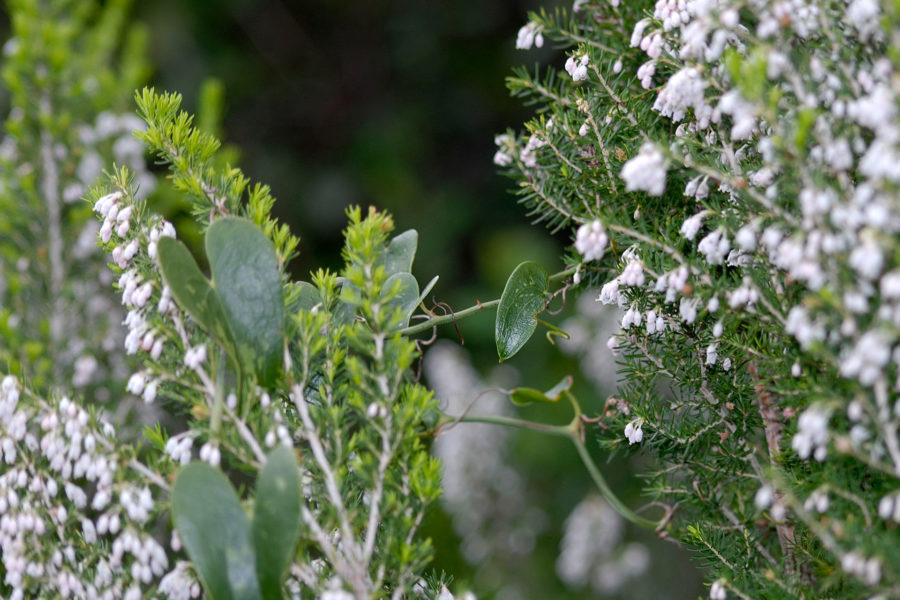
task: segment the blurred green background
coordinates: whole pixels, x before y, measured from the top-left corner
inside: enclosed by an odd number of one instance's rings
[[[241,149],[241,166],[253,178],[269,183],[279,201],[276,210],[302,238],[302,255],[293,267],[299,276],[323,264],[335,267],[346,205],[371,203],[394,213],[399,229],[416,227],[421,233],[417,268],[422,277],[440,273],[442,294],[482,280],[494,289],[505,281],[505,255],[521,257],[523,249],[545,260],[557,258],[558,248],[543,232],[531,229],[522,211],[506,193],[507,182],[495,174],[493,133],[523,122],[530,113],[507,95],[503,80],[513,64],[540,58],[514,50],[515,34],[532,3],[493,0],[411,1],[310,0],[303,2],[224,0],[219,2],[159,0],[139,4],[135,14],[151,31],[151,61],[155,66],[154,85],[184,93],[186,107],[196,107],[199,82],[212,75],[225,89],[224,138]],[[503,255],[485,261],[499,248]]]
[[[297,279],[322,266],[338,268],[345,206],[371,204],[393,213],[398,229],[417,228],[421,243],[414,270],[420,281],[441,276],[433,296],[456,309],[499,296],[509,272],[522,260],[536,260],[553,272],[561,267],[560,255],[569,238],[566,230],[555,238],[541,227],[533,227],[493,164],[494,134],[520,127],[534,112],[508,96],[503,80],[515,65],[563,64],[564,52],[550,47],[524,52],[515,49],[516,33],[530,10],[555,3],[507,0],[307,0],[301,3],[275,0],[155,0],[135,3],[134,18],[147,27],[153,86],[183,93],[187,110],[217,105],[201,99],[210,77],[221,83],[221,107],[204,115],[202,122],[222,125],[217,133],[230,146],[229,153],[252,179],[269,184],[278,202],[274,212],[301,237],[301,254],[291,267]],[[436,508],[425,527],[437,547],[436,571],[445,570],[484,599],[611,598],[696,598],[702,591],[687,554],[642,532],[629,532],[647,544],[654,559],[647,573],[612,596],[591,595],[590,587],[568,591],[554,570],[565,519],[592,486],[572,447],[556,440],[524,434],[514,437],[510,453],[541,511],[542,526],[533,551],[514,560],[499,556],[472,566],[463,559],[448,516]],[[538,335],[511,363],[525,386],[548,389],[566,373],[577,373],[579,364]],[[491,315],[483,315],[462,324],[465,345],[475,365],[485,374],[496,366]],[[604,468],[614,487],[631,506],[640,506],[640,461],[618,458]],[[577,389],[588,413],[600,411],[611,388],[597,390],[578,375]],[[527,417],[565,422],[571,417],[564,409],[528,412]],[[551,319],[559,325],[572,312],[571,303],[566,313]],[[451,327],[441,333],[459,342]],[[178,206],[161,208],[171,216]]]

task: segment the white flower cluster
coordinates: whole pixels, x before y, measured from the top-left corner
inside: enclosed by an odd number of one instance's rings
[[[18,600],[35,597],[73,597],[95,599],[142,598],[141,589],[164,575],[168,567],[167,553],[143,528],[157,509],[149,488],[140,482],[140,475],[128,467],[127,458],[118,452],[112,426],[98,423],[86,410],[64,396],[57,402],[44,402],[23,391],[15,379],[7,375],[0,385],[0,446],[7,464],[13,465],[0,476],[0,552],[5,573],[4,583],[11,591],[10,598]]]
[[[117,283],[122,299],[122,304],[129,310],[124,323],[127,329],[124,345],[127,354],[132,355],[142,351],[147,353],[154,361],[159,360],[165,348],[165,338],[152,323],[155,309],[164,317],[173,306],[167,289],[157,292],[163,287],[154,262],[157,243],[160,237],[175,237],[174,227],[165,220],[153,220],[151,225],[131,225],[139,222],[134,210],[133,198],[127,197],[120,190],[104,196],[95,202],[94,211],[104,219],[99,235],[104,244],[116,243],[111,252],[111,257],[118,267],[123,270]],[[127,390],[136,395],[142,395],[145,402],[154,402],[160,380],[148,373],[134,373],[129,381]],[[160,293],[160,300],[155,307],[150,301],[155,293]]]
[[[659,94],[654,104],[654,109],[676,122],[684,120],[688,108],[693,109],[698,128],[706,128],[712,113],[712,108],[705,102],[704,93],[706,85],[699,70],[695,67],[688,67],[683,69],[670,78]]]
[[[599,595],[607,596],[617,594],[633,580],[646,572],[650,566],[649,552],[641,543],[624,543],[625,527],[622,519],[600,496],[590,496],[578,504],[566,520],[565,532],[556,564],[557,574],[568,587],[577,589],[589,585]]]
[[[535,47],[539,48],[543,47],[544,41],[542,31],[543,29],[541,25],[533,21],[528,23],[519,30],[516,42],[516,48],[526,50]]]
[[[599,260],[604,255],[609,239],[602,224],[598,219],[591,222],[583,224],[578,228],[574,245],[576,249],[583,257],[585,261]]]
[[[867,559],[860,552],[852,551],[845,554],[841,560],[841,567],[846,573],[857,576],[870,586],[878,584],[882,576],[882,565],[881,560],[877,557],[871,557]]]
[[[587,54],[583,54],[579,56],[572,56],[568,58],[565,64],[565,68],[568,74],[572,77],[573,81],[577,82],[586,80],[588,76],[588,70],[589,58]]]
[[[158,589],[159,592],[166,595],[169,600],[192,600],[200,597],[202,589],[199,582],[193,573],[190,564],[185,561],[178,561],[174,569],[161,579]]]
[[[828,423],[830,415],[826,410],[818,406],[813,406],[803,412],[798,419],[798,432],[793,436],[791,445],[801,458],[808,459],[811,455],[819,462],[824,461],[827,455],[827,446],[829,439]]]
[[[626,426],[624,430],[624,435],[631,445],[641,442],[643,438],[643,433],[640,421],[631,421]]]
[[[501,167],[506,167],[513,163],[514,159],[512,152],[515,148],[515,140],[508,134],[503,134],[495,137],[495,144],[498,148],[493,159],[494,164]]]
[[[626,162],[621,171],[621,177],[626,181],[626,191],[644,191],[653,196],[661,196],[665,190],[666,176],[666,161],[661,151],[655,145],[647,143],[643,146],[639,154]]]

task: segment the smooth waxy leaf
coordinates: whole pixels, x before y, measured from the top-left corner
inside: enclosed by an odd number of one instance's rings
[[[422,303],[425,299],[427,295],[433,288],[436,284],[439,279],[439,275],[432,278],[419,295],[416,305],[417,306]]]
[[[172,494],[172,508],[175,524],[187,553],[194,564],[204,589],[211,600],[262,600],[256,573],[256,564],[247,516],[230,483],[221,472],[204,463],[194,462],[183,469],[176,480]]]
[[[283,578],[294,557],[300,533],[300,516],[301,506],[300,483],[294,450],[281,446],[268,455],[265,466],[258,476],[252,530],[257,560],[257,572],[263,597],[269,600],[281,599]]]
[[[419,302],[419,290],[417,281],[414,276],[407,272],[401,272],[393,274],[387,279],[384,285],[384,291],[393,289],[398,280],[401,284],[398,292],[391,298],[387,304],[392,307],[402,310],[404,318],[399,327],[406,327],[412,314]]]
[[[499,357],[501,362],[515,355],[532,336],[537,326],[537,315],[545,309],[549,296],[549,275],[543,267],[535,262],[527,261],[518,265],[508,279],[499,303],[495,324],[495,338]]]
[[[178,240],[168,237],[161,237],[158,242],[157,251],[162,277],[179,306],[185,311],[205,330],[225,346],[230,346],[233,342],[226,315],[219,296],[202,272],[187,248]]]
[[[387,248],[385,259],[385,269],[388,275],[392,275],[396,273],[410,273],[417,249],[418,235],[417,231],[410,229],[394,237],[390,242]]]
[[[243,368],[252,367],[262,385],[269,385],[276,379],[283,354],[283,306],[280,275],[274,247],[259,227],[248,220],[232,217],[217,219],[206,232],[206,247],[214,286],[219,295],[232,330],[237,348],[237,357]]]
[[[297,299],[297,308],[306,311],[310,311],[316,306],[322,303],[320,292],[315,286],[308,282],[303,281],[299,283],[299,291]]]
[[[550,403],[557,402],[564,392],[571,388],[573,381],[573,377],[566,375],[561,381],[548,391],[544,392],[531,388],[517,388],[512,391],[510,398],[513,403],[520,406],[525,406],[537,402]]]

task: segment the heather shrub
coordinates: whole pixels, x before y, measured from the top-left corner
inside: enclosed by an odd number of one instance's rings
[[[494,162],[515,184],[514,192],[535,222],[571,240],[561,265],[518,264],[498,297],[454,310],[441,301],[437,276],[422,284],[412,273],[419,239],[415,229],[396,233],[391,215],[375,208],[349,207],[340,268],[293,278],[286,268],[303,244],[272,216],[273,194],[228,163],[218,140],[181,109],[181,96],[143,87],[142,29],[125,26],[127,3],[10,2],[14,36],[5,46],[4,78],[12,104],[0,150],[0,459],[0,548],[3,597],[160,598],[451,598],[450,576],[431,572],[432,544],[420,531],[431,506],[441,497],[470,564],[496,557],[501,577],[533,546],[544,525],[528,507],[542,498],[506,461],[510,427],[565,440],[595,489],[569,515],[554,570],[567,588],[635,598],[656,566],[647,547],[626,537],[626,522],[694,552],[708,582],[709,598],[897,597],[896,523],[900,522],[900,399],[898,223],[897,7],[887,1],[589,1],[532,14],[515,41],[522,50],[554,44],[566,52],[556,65],[516,70],[506,84],[536,112],[522,130],[497,135]],[[533,387],[535,374],[479,373],[459,349],[428,335],[491,311],[499,362],[515,365],[521,348],[547,340],[579,358],[581,368],[546,391]],[[632,506],[606,481],[599,457],[640,454],[646,504]],[[175,230],[153,190],[164,176],[167,194],[188,205],[194,224]],[[518,410],[531,404],[569,411],[568,423],[544,422]],[[612,379],[617,389],[598,404],[585,389]],[[578,315],[556,324],[556,308],[577,297]],[[135,406],[153,423],[142,432],[128,426]],[[603,315],[615,315],[616,328],[608,335]]]

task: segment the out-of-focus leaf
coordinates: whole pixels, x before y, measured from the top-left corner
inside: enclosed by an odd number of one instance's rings
[[[257,560],[257,572],[263,596],[268,600],[282,599],[283,578],[293,558],[300,533],[300,513],[301,507],[300,484],[296,460],[293,450],[283,445],[269,454],[265,466],[260,473],[257,482],[252,530]]]
[[[303,281],[298,284],[299,290],[297,298],[297,307],[305,311],[310,311],[316,306],[322,303],[320,292],[313,284]]]
[[[183,469],[177,477],[172,494],[172,508],[175,524],[188,555],[194,564],[202,584],[211,600],[262,600],[256,573],[256,564],[247,516],[230,483],[220,471],[200,462],[194,462]]]
[[[412,314],[419,302],[419,292],[418,283],[414,276],[406,272],[398,272],[388,278],[384,285],[384,291],[392,290],[397,283],[400,282],[399,290],[396,295],[390,298],[386,305],[395,308],[399,308],[402,312],[404,317],[399,327],[406,327]]]
[[[385,259],[385,268],[388,275],[392,275],[396,273],[410,273],[417,249],[418,235],[416,230],[412,229],[404,232],[394,237],[390,242],[387,248]]]

